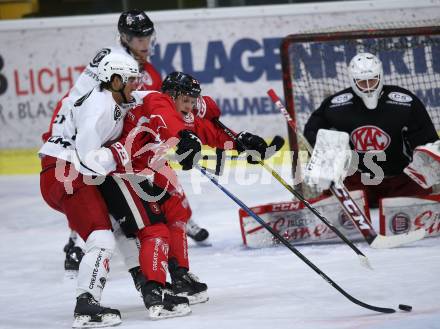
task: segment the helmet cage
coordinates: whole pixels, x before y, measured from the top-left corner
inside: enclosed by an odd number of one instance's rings
[[[383,70],[381,61],[375,55],[368,53],[360,53],[351,60],[348,67],[348,72],[350,79],[350,84],[355,94],[360,97],[368,109],[375,109],[377,106],[379,97],[383,87]]]

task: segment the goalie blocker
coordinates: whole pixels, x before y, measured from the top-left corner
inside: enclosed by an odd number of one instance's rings
[[[333,181],[338,186],[338,182],[342,182],[347,175],[351,159],[352,153],[349,144],[349,135],[345,132],[323,129],[319,129],[316,139],[316,143],[311,157],[305,170],[304,177],[304,182],[311,187],[321,191],[329,189]]]

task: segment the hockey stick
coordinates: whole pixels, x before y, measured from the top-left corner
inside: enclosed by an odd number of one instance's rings
[[[260,217],[248,207],[239,199],[223,186],[218,181],[212,173],[210,173],[204,168],[196,164],[195,167],[222,191],[238,205],[244,210],[275,237],[285,246],[311,268],[320,276],[333,287],[352,302],[360,306],[377,312],[386,313],[392,313],[397,312],[393,309],[379,307],[367,304],[355,298],[345,291],[306,257],[298,250],[294,247]]]
[[[274,178],[279,182],[290,192],[298,199],[317,217],[326,225],[357,254],[362,265],[368,268],[372,269],[367,257],[349,240],[331,223],[315,208],[297,191],[292,188],[277,172],[260,160],[258,163],[271,173]],[[216,118],[215,121],[224,131],[231,138],[245,150],[246,148],[237,138],[234,132],[227,127],[221,122]]]
[[[404,234],[392,236],[384,236],[376,233],[370,222],[353,199],[352,199],[345,186],[341,183],[341,187],[337,187],[333,182],[330,187],[330,190],[339,202],[347,215],[350,218],[369,245],[373,248],[379,249],[396,247],[400,245],[416,241],[422,239],[425,235],[426,231],[421,229]],[[273,89],[270,89],[267,93],[274,103],[284,116],[289,126],[305,145],[309,154],[312,154],[313,148],[302,133],[297,129],[295,121],[290,115]]]

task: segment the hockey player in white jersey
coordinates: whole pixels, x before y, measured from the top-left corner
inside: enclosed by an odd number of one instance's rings
[[[80,265],[76,293],[77,299],[74,315],[73,328],[101,327],[112,326],[121,323],[120,311],[99,305],[101,295],[106,282],[109,269],[109,262],[115,246],[115,240],[112,232],[110,219],[104,202],[96,186],[87,181],[88,175],[105,175],[115,170],[117,163],[124,160],[124,154],[113,141],[117,139],[121,133],[123,125],[123,119],[130,106],[137,103],[131,94],[137,87],[139,72],[137,63],[129,56],[113,53],[102,60],[98,68],[98,77],[101,83],[76,101],[73,105],[59,134],[51,136],[39,151],[42,163],[42,171],[40,177],[40,187],[43,198],[51,207],[65,214],[71,227],[85,240],[85,253]]]

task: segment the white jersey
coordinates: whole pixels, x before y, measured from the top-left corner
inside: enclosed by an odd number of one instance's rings
[[[53,134],[39,151],[39,155],[48,155],[73,163],[76,169],[83,174],[88,175],[105,175],[116,169],[116,162],[109,148],[105,147],[118,139],[122,133],[124,118],[129,109],[136,105],[141,104],[143,97],[149,92],[141,91],[136,91],[132,93],[134,100],[130,107],[126,106],[121,106],[116,103],[110,91],[106,90],[101,91],[98,85],[88,93],[76,101],[69,110],[65,120],[61,125],[57,135]]]
[[[109,47],[101,49],[83,71],[76,81],[74,85],[66,96],[61,100],[62,104],[57,116],[56,120],[54,120],[52,127],[52,136],[56,136],[62,134],[63,124],[66,119],[70,109],[78,99],[90,92],[93,88],[99,85],[99,81],[97,72],[100,61],[107,55],[111,53],[117,53],[126,55],[132,57],[122,45],[113,47]]]

